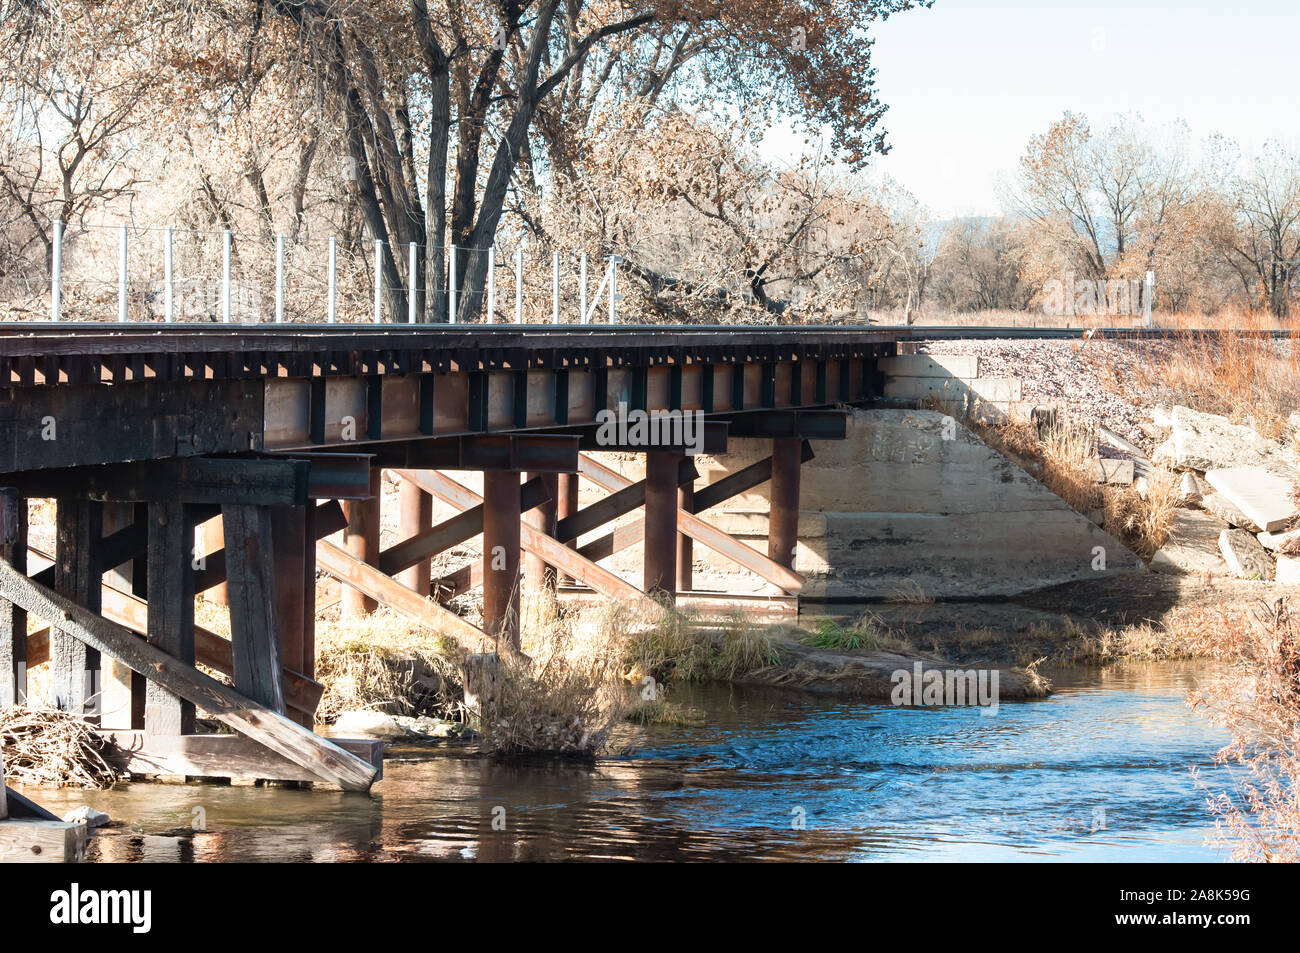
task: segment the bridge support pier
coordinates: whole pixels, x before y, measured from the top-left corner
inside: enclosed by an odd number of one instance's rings
[[[556,518],[557,522],[572,516],[579,511],[579,473],[557,473],[556,498]],[[557,580],[559,584],[572,584],[573,580],[568,574],[560,572]],[[569,548],[577,550],[577,538],[569,540],[564,544]]]
[[[768,558],[787,568],[793,569],[798,538],[798,530],[802,441],[798,438],[778,438],[773,441],[770,494]]]
[[[371,566],[378,566],[381,518],[382,470],[373,466],[370,471],[370,498],[363,500],[343,501],[344,512],[348,522],[344,532],[344,545],[349,555]],[[342,613],[345,618],[358,619],[374,612],[379,603],[351,587],[344,587],[342,594]]]
[[[399,484],[399,536],[403,539],[410,539],[432,526],[433,497],[408,480],[401,480]],[[429,596],[431,589],[431,557],[426,557],[394,576],[398,582],[424,596]]]
[[[275,604],[282,666],[311,678],[314,673],[315,561],[314,504],[302,506],[277,506],[272,508],[272,563],[275,575]],[[314,719],[302,712],[286,712],[306,727],[311,728]]]
[[[664,598],[671,604],[675,602],[677,575],[677,544],[678,468],[684,456],[679,452],[651,451],[646,454],[645,522],[644,547],[644,589],[646,593]]]
[[[677,583],[676,588],[678,593],[690,592],[693,588],[693,539],[688,535],[678,531],[676,561]],[[690,513],[695,512],[695,491],[693,481],[679,485],[677,504],[680,511]]]
[[[483,472],[483,598],[484,628],[489,636],[501,636],[514,650],[520,648],[519,579],[521,540],[521,495],[520,472],[511,470],[488,470]]]
[[[548,499],[539,506],[529,511],[526,518],[529,525],[548,536],[555,537],[558,514],[559,473],[530,473],[525,476],[526,481],[536,478],[541,480],[546,490]],[[557,584],[557,570],[541,557],[533,553],[525,553],[525,576],[531,595],[538,595],[544,590],[555,593]]]

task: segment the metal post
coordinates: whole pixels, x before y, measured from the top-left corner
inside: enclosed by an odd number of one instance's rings
[[[222,315],[223,323],[231,323],[232,318],[231,305],[231,268],[232,232],[226,228],[223,232],[223,268],[222,291]]]
[[[579,506],[579,475],[575,473],[560,473],[557,480],[556,493],[556,517],[557,521],[573,515],[578,512]],[[571,578],[561,572],[558,577],[559,584],[568,584],[572,582]],[[568,541],[565,545],[571,549],[577,549],[577,538]]]
[[[417,246],[416,242],[410,242],[409,247],[408,276],[409,293],[408,306],[408,323],[417,323],[417,302],[418,288],[416,283],[417,271]]]
[[[519,472],[510,470],[489,470],[483,472],[483,606],[484,628],[490,637],[504,636],[507,643],[517,650],[519,646],[519,588],[521,493]]]
[[[609,282],[609,316],[608,323],[612,325],[616,323],[617,280],[617,258],[611,257],[610,261]]]
[[[525,474],[525,482],[535,477],[541,480],[550,499],[528,512],[524,518],[529,525],[548,536],[555,537],[557,517],[558,474],[552,473],[529,473]],[[544,590],[555,593],[557,584],[556,568],[548,565],[545,560],[533,553],[524,553],[524,578],[533,596]]]
[[[61,285],[63,226],[62,221],[54,221],[53,226],[51,272],[51,320],[55,322],[59,321],[61,317]]]
[[[559,258],[558,251],[553,251],[552,256],[552,271],[553,323],[559,324],[559,285],[560,281],[559,272]]]
[[[769,490],[769,537],[768,557],[786,568],[793,569],[798,538],[798,529],[802,443],[799,438],[778,438],[773,440],[772,473]]]
[[[515,259],[515,322],[521,324],[523,319],[523,250],[521,246],[516,252]]]
[[[277,235],[275,243],[276,253],[276,297],[275,304],[276,308],[275,317],[276,323],[284,323],[284,299],[285,285],[284,262],[284,235]]]
[[[457,302],[456,285],[456,272],[457,266],[456,257],[457,247],[452,243],[449,252],[448,293],[448,323],[452,324],[456,323]]]
[[[382,292],[383,288],[382,271],[382,242],[378,239],[374,239],[374,308],[373,319],[374,323],[382,323]]]
[[[487,302],[486,309],[487,323],[491,324],[495,322],[496,289],[495,284],[495,246],[488,248]]]
[[[644,565],[644,591],[649,594],[656,593],[671,602],[675,599],[677,542],[677,477],[682,454],[670,451],[652,450],[645,455],[646,477],[643,559]]]
[[[1152,302],[1154,291],[1154,282],[1155,280],[1154,271],[1148,270],[1146,274],[1145,317],[1145,325],[1150,328],[1152,320]]]
[[[580,323],[587,324],[588,259],[585,251],[580,258],[580,278],[579,301]]]
[[[164,234],[164,294],[165,322],[170,323],[174,322],[174,274],[173,251],[173,231],[171,226],[166,226]]]
[[[125,223],[120,228],[119,294],[118,318],[119,322],[127,322],[128,264],[128,227]]]
[[[329,323],[334,323],[336,319],[336,237],[330,236],[328,244],[328,288],[327,319]]]

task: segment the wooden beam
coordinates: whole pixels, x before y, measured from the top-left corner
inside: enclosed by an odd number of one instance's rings
[[[0,546],[11,545],[18,541],[20,516],[19,509],[25,504],[16,487],[0,487]]]
[[[148,506],[149,548],[147,560],[148,582],[147,634],[150,643],[183,664],[191,667],[195,664],[194,575],[194,544],[193,523],[186,520],[185,505],[181,503],[155,503]],[[193,704],[179,697],[154,681],[147,681],[144,728],[151,734],[174,735],[193,733],[195,726],[195,710]]]
[[[154,502],[176,502],[241,505],[304,504],[309,498],[310,461],[293,459],[191,457],[168,460],[37,470],[13,474],[8,478],[28,496],[83,498],[99,500]]]
[[[303,767],[270,751],[250,738],[234,734],[204,734],[152,736],[140,731],[100,731],[101,735],[114,745],[105,755],[118,770],[132,774],[311,782],[320,779]],[[375,782],[382,779],[383,741],[369,739],[347,739],[331,738],[330,742],[375,768]]]
[[[702,544],[791,594],[796,594],[802,589],[804,580],[800,575],[759,553],[744,543],[706,523],[694,514],[677,511],[677,528]],[[581,474],[611,492],[630,486],[632,481],[583,455],[580,459]]]
[[[234,728],[323,779],[349,790],[367,790],[376,775],[375,768],[267,707],[189,666],[185,666],[124,628],[94,614],[61,595],[38,584],[6,564],[0,562],[0,594],[23,606],[32,615],[54,621],[70,634],[100,652],[120,660]]]
[[[346,502],[344,509],[348,522],[344,532],[344,546],[353,557],[362,562],[374,566],[378,561],[381,520],[382,470],[377,467],[371,469],[371,497],[365,500]],[[353,587],[344,589],[342,613],[345,618],[357,619],[368,615],[373,612],[377,605],[373,598],[363,595],[359,589]]]
[[[0,598],[0,707],[27,703],[28,642],[26,614],[22,607]],[[6,517],[9,521],[8,534],[13,541],[0,545],[0,560],[8,563],[20,572],[27,572],[27,508],[25,500],[19,500],[10,516]]]
[[[270,509],[257,506],[225,506],[222,513],[228,554],[230,616],[235,687],[240,692],[281,715],[285,709],[281,675]]]
[[[552,565],[593,589],[611,598],[628,600],[657,608],[656,604],[634,586],[554,539],[539,533],[524,524],[521,528],[521,545],[526,551],[535,552]],[[435,495],[461,510],[466,510],[482,503],[482,498],[445,475],[436,471],[402,471]]]
[[[33,863],[68,863],[79,862],[83,859],[87,828],[85,824],[70,823],[32,819],[12,819],[0,824],[0,863],[10,862]]]
[[[56,539],[55,588],[61,594],[95,613],[99,613],[102,566],[99,560],[102,537],[102,503],[83,499],[59,498],[56,505]],[[54,708],[78,714],[97,715],[97,674],[99,670],[99,657],[97,651],[63,629],[58,619],[50,619],[53,627],[50,643],[50,702]]]
[[[338,501],[330,500],[315,505],[312,521],[312,531],[315,539],[318,540],[338,532],[347,526],[347,520],[343,508]],[[203,557],[201,566],[196,573],[195,585],[196,593],[203,593],[209,590],[226,585],[226,551],[223,547]]]
[[[332,543],[322,541],[317,543],[317,559],[321,568],[348,587],[356,588],[377,602],[385,605],[416,624],[453,639],[471,652],[481,652],[493,642],[487,634],[449,610],[403,586],[376,568],[360,561]]]
[[[146,601],[105,584],[101,591],[102,614],[110,620],[140,635],[147,634],[148,629]],[[196,624],[194,628],[195,656],[197,661],[225,675],[234,675],[231,641]],[[286,668],[282,670],[286,706],[308,715],[315,712],[324,689],[323,685],[306,675]],[[35,666],[48,661],[50,627],[34,630],[28,637],[28,665]],[[50,561],[48,555],[29,547],[29,553],[39,561]]]

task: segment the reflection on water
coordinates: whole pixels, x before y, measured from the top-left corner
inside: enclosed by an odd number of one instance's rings
[[[307,861],[647,859],[1016,860],[1222,860],[1204,841],[1214,827],[1188,769],[1196,765],[1210,782],[1225,780],[1211,760],[1224,738],[1184,705],[1184,694],[1204,667],[1166,664],[1048,672],[1058,690],[1049,700],[1003,705],[993,718],[972,709],[904,709],[764,690],[679,689],[677,700],[709,712],[706,724],[636,729],[636,751],[592,766],[561,763],[505,764],[457,750],[393,752],[372,795],[207,785],[126,784],[107,792],[39,791],[36,797],[60,813],[85,802],[125,823],[92,839],[91,859],[159,861],[281,860]],[[200,818],[207,830],[190,830]]]

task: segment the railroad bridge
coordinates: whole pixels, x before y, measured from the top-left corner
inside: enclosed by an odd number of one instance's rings
[[[358,325],[203,326],[0,324],[0,705],[26,700],[28,667],[49,661],[49,702],[83,715],[128,752],[132,772],[329,781],[346,789],[368,789],[380,767],[374,744],[328,741],[310,730],[322,687],[314,678],[317,569],[339,579],[344,613],[357,616],[381,604],[476,651],[519,646],[520,579],[553,587],[559,579],[609,599],[691,598],[691,548],[698,543],[749,569],[793,597],[803,582],[794,570],[801,465],[812,454],[807,441],[843,438],[846,406],[875,400],[883,390],[879,362],[915,333],[906,328]],[[702,521],[696,514],[770,481],[770,538],[766,554]],[[721,454],[736,436],[772,440],[770,457],[695,492],[691,451]],[[666,428],[654,445],[601,431],[602,412],[692,413],[703,429]],[[385,468],[400,475],[400,543],[380,550],[380,475]],[[194,595],[224,585],[230,610],[230,639],[195,626]],[[56,500],[54,552],[40,552],[27,539],[27,498]],[[483,561],[439,581],[431,577],[432,556],[482,534]],[[645,576],[640,589],[599,565],[603,557],[641,543]],[[645,453],[645,480],[634,482],[586,456],[594,449]],[[484,629],[445,608],[438,597],[482,585]],[[195,734],[196,705],[227,723],[236,735]],[[577,540],[639,508],[645,517],[578,547]],[[598,502],[578,508],[579,478],[607,492]],[[459,514],[433,526],[435,496]],[[197,662],[233,677],[233,689],[197,669]],[[196,526],[211,540],[198,554]],[[343,530],[343,547],[325,540]]]

